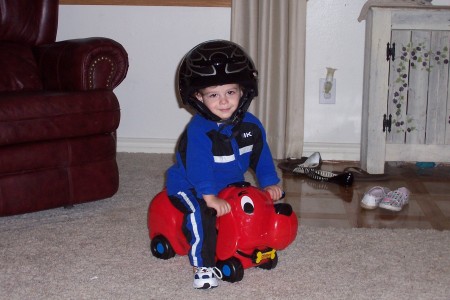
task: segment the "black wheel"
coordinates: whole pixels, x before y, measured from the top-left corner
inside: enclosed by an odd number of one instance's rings
[[[169,259],[175,256],[175,253],[172,247],[169,242],[164,236],[160,235],[154,237],[151,241],[151,251],[154,256],[161,259]]]
[[[276,267],[278,262],[278,257],[277,253],[275,253],[275,257],[272,259],[258,266],[259,268],[267,270],[270,270]]]
[[[217,269],[218,267],[222,273],[223,277],[222,280],[230,282],[236,282],[241,281],[244,275],[244,269],[242,263],[237,258],[233,257],[230,258],[224,261],[218,261],[216,265]]]

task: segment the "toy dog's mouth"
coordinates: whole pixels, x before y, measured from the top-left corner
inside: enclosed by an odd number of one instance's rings
[[[274,205],[276,214],[280,214],[282,215],[289,216],[292,214],[293,210],[291,205],[287,203],[278,203]]]
[[[259,264],[260,263],[264,260],[268,260],[267,259],[271,260],[275,259],[276,255],[276,250],[274,249],[269,249],[269,250],[262,252],[264,251],[255,250],[254,254],[253,255],[253,263]]]
[[[275,259],[276,255],[276,250],[272,248],[268,248],[264,250],[255,249],[252,254],[247,254],[237,249],[237,253],[242,256],[248,258],[250,258],[254,264],[260,264],[262,261],[267,260],[271,260]]]

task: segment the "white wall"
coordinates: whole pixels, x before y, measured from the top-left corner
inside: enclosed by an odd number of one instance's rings
[[[361,128],[362,87],[363,81],[364,35],[365,22],[359,23],[357,19],[365,1],[357,0],[321,1],[313,0],[308,2],[307,11],[305,98],[305,153],[309,153],[320,149],[323,159],[359,159],[359,147]],[[336,80],[336,104],[319,104],[319,78],[325,78],[326,72],[326,67],[331,67],[336,69],[334,76]]]
[[[60,6],[59,26],[57,40],[95,36],[105,36],[120,42],[128,52],[130,65],[128,74],[124,81],[115,91],[121,106],[121,122],[118,131],[118,151],[161,152],[173,152],[176,141],[191,116],[186,110],[180,108],[175,95],[175,72],[182,57],[186,52],[199,43],[211,39],[230,39],[230,28],[231,8],[160,7],[156,6]]]
[[[216,38],[230,39],[231,8],[153,7],[125,6],[80,6],[62,5],[60,9],[58,40],[95,36],[104,36],[112,38],[123,44],[129,54],[130,66],[128,75],[124,82],[115,90],[121,104],[122,119],[118,132],[118,150],[134,152],[172,152],[177,139],[190,117],[188,113],[178,105],[175,94],[174,78],[177,66],[182,56],[195,45],[203,41]],[[305,118],[305,139],[304,156],[314,151],[320,151],[324,159],[358,160],[360,139],[364,40],[364,22],[359,23],[357,19],[365,0],[309,0],[307,8]],[[319,104],[319,79],[325,77],[327,67],[336,68],[336,104]],[[434,0],[435,5],[450,5],[450,0]]]

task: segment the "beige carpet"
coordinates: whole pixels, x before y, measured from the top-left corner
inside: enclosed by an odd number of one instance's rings
[[[279,253],[279,264],[274,270],[246,269],[242,282],[231,284],[223,281],[218,289],[202,291],[192,289],[192,276],[187,257],[179,257],[166,261],[156,259],[150,254],[146,220],[147,208],[150,200],[164,185],[164,171],[171,163],[171,155],[118,153],[121,175],[121,185],[118,194],[110,199],[79,205],[69,210],[61,208],[30,214],[0,218],[0,299],[281,299],[450,299],[450,231],[418,230],[338,229],[300,226],[297,240],[287,249]]]

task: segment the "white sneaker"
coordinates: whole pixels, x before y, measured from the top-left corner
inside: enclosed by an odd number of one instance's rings
[[[388,188],[384,187],[376,186],[367,191],[364,195],[361,202],[361,206],[366,209],[374,209],[378,207],[380,203],[386,196],[390,191]]]
[[[310,156],[302,163],[297,166],[293,171],[295,173],[301,174],[305,174],[305,170],[313,168],[318,168],[322,161],[321,156],[319,152],[315,152]]]
[[[378,207],[398,212],[402,209],[404,205],[408,204],[409,200],[410,191],[406,188],[402,187],[398,189],[390,192],[386,195],[380,203]]]
[[[193,287],[197,289],[207,289],[214,288],[218,286],[218,282],[217,278],[221,279],[222,278],[222,274],[220,270],[218,268],[214,267],[194,267],[194,278]]]

